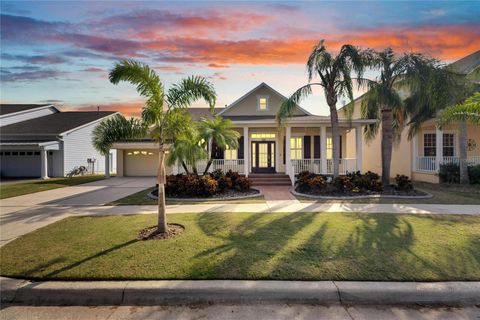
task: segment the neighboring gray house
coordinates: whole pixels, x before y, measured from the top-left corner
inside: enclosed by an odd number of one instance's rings
[[[101,121],[116,114],[116,112],[63,112],[52,105],[0,104],[0,161],[2,177],[40,177],[45,179],[49,177],[62,177],[68,174],[74,167],[83,166],[88,168],[89,172],[98,173],[104,173],[106,165],[110,167],[110,172],[116,172],[116,155],[113,149],[107,163],[105,157],[98,153],[92,146],[92,130]]]

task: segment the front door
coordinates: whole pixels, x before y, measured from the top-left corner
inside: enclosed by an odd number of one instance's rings
[[[257,173],[270,173],[275,172],[275,142],[252,142],[252,172]]]

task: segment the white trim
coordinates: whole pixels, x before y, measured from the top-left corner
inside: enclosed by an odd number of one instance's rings
[[[61,112],[58,108],[53,105],[49,104],[51,105],[46,105],[37,107],[35,108],[24,110],[19,111],[6,114],[2,115],[0,115],[0,119],[5,118],[12,116],[16,116],[22,114],[28,113],[45,109],[53,107],[57,112]],[[23,120],[21,121],[25,121],[27,120]]]
[[[257,111],[262,112],[270,111],[269,110],[269,96],[267,95],[257,95]],[[260,109],[260,99],[262,99],[265,98],[266,100],[266,109]]]
[[[69,130],[61,133],[58,135],[62,137],[68,135],[73,132],[83,128],[92,124],[94,124],[102,121],[106,119],[114,116],[121,113],[118,112],[116,112],[114,113],[101,118],[87,123]],[[92,112],[94,112],[93,110]]]
[[[242,101],[247,97],[253,93],[253,92],[262,87],[265,87],[269,89],[283,99],[287,100],[287,97],[286,97],[268,85],[264,82],[263,82],[236,100],[218,113],[215,115],[220,115],[224,113]],[[312,115],[312,114],[304,109],[297,105],[296,107],[301,111],[307,115]]]

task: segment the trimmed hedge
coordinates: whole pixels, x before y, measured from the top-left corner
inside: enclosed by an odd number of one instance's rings
[[[187,175],[183,174],[172,175],[168,175],[166,181],[165,190],[166,196],[179,197],[210,197],[214,195],[223,193],[234,190],[245,192],[251,189],[251,182],[248,178],[241,176],[236,172],[229,171],[225,174],[220,170],[216,170],[208,175],[200,176],[192,174]]]
[[[382,192],[382,186],[380,178],[378,174],[369,171],[363,174],[358,171],[339,176],[334,178],[327,176],[311,173],[307,171],[299,173],[296,185],[296,189],[300,192],[327,193],[355,193],[378,192]]]

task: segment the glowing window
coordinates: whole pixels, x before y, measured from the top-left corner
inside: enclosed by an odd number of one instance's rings
[[[268,110],[268,98],[266,97],[259,97],[258,100],[258,109],[263,111]]]
[[[327,137],[326,146],[326,155],[327,159],[331,159],[333,156],[333,142],[332,137]]]
[[[298,160],[303,158],[303,154],[302,150],[303,146],[303,142],[301,137],[290,138],[290,147],[291,159],[294,160]]]
[[[148,155],[153,155],[153,152],[148,151],[144,150],[135,150],[127,152],[127,156],[132,156],[145,155],[143,156]]]
[[[254,139],[275,139],[276,136],[275,133],[253,133],[252,135],[251,133],[251,138]]]
[[[238,153],[237,149],[230,149],[228,145],[227,145],[225,150],[224,152],[224,156],[225,160],[237,160]]]

